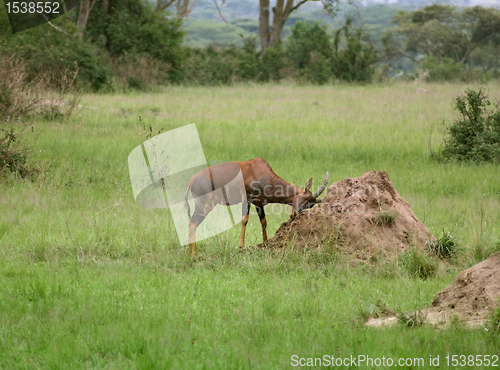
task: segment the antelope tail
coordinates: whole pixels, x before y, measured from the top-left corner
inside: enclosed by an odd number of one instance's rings
[[[191,218],[190,209],[189,205],[188,198],[190,187],[189,185],[188,187],[185,194],[185,208],[187,211],[187,213],[190,220]]]

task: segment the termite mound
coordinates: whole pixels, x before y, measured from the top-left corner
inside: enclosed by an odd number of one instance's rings
[[[350,255],[356,260],[368,261],[385,257],[394,257],[412,247],[424,248],[429,241],[434,239],[425,225],[418,220],[408,203],[399,195],[385,171],[371,171],[357,178],[348,178],[337,182],[330,185],[322,202],[313,208],[303,212],[294,219],[283,223],[277,231],[274,237],[257,247],[264,248],[279,249],[290,248],[297,250],[332,248],[339,252]]]
[[[413,315],[419,314],[423,323],[440,327],[447,327],[454,319],[462,322],[468,327],[475,327],[487,325],[488,320],[500,302],[500,252],[461,272],[448,287],[436,294],[430,307],[422,311],[413,313]],[[393,316],[388,317],[370,318],[365,325],[378,327],[384,325],[391,325],[397,323],[397,317]]]

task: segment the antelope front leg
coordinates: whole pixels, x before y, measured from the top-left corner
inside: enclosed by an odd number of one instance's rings
[[[189,225],[188,249],[188,253],[191,252],[192,256],[195,257],[197,256],[197,249],[195,240],[197,224],[193,222],[190,222]]]
[[[246,226],[248,222],[249,216],[248,212],[247,215],[243,217],[242,222],[242,229],[239,244],[241,250],[245,249],[245,241],[244,243],[245,236]]]
[[[266,216],[264,210],[264,208],[262,204],[256,204],[256,208],[260,221],[262,229],[263,240],[264,242],[267,241],[267,225]]]

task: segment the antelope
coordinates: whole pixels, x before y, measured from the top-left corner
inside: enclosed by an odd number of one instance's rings
[[[185,196],[185,205],[189,219],[188,252],[190,247],[193,256],[197,256],[196,237],[196,229],[214,207],[218,204],[229,206],[244,202],[242,206],[242,227],[239,246],[242,251],[245,247],[245,232],[249,217],[250,205],[254,205],[260,220],[262,229],[263,241],[267,241],[267,224],[264,206],[271,203],[279,203],[293,206],[290,218],[294,218],[302,211],[311,208],[322,200],[317,199],[325,189],[330,177],[327,171],[323,183],[314,194],[310,191],[312,184],[312,178],[307,181],[303,189],[289,183],[276,175],[269,164],[263,158],[257,158],[252,160],[243,162],[228,162],[206,168],[194,175],[190,180]],[[237,189],[230,189],[227,185],[241,172],[244,182],[244,190],[242,186]],[[195,210],[191,216],[188,199],[190,189],[195,201]],[[213,190],[226,187],[226,191],[216,192]],[[202,201],[197,201],[201,197]]]

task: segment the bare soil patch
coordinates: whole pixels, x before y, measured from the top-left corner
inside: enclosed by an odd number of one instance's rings
[[[383,257],[394,257],[413,246],[423,248],[428,241],[434,239],[427,228],[417,219],[410,206],[395,190],[389,177],[385,171],[371,171],[357,178],[348,178],[329,185],[322,203],[309,210],[303,212],[297,217],[282,224],[273,237],[257,247],[275,249],[294,248],[299,250],[310,249],[333,248],[342,253],[352,256],[355,260],[364,261],[376,259]]]

